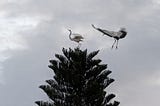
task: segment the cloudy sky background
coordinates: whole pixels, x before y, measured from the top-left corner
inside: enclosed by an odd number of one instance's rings
[[[68,39],[68,33],[67,29],[72,29],[73,31],[84,35],[85,39],[82,45],[82,49],[87,48],[89,52],[99,49],[101,50],[97,57],[102,59],[104,63],[108,63],[108,67],[112,72],[111,78],[113,78],[117,80],[110,86],[109,91],[114,93],[118,96],[114,99],[121,101],[121,106],[159,106],[160,90],[160,45],[160,20],[160,0],[109,0],[111,1],[103,0],[66,0],[68,1],[60,0],[1,0],[0,3],[0,106],[35,106],[34,101],[39,100],[48,99],[44,92],[43,92],[37,87],[41,84],[45,84],[44,80],[52,78],[51,70],[47,67],[49,63],[48,60],[54,57],[54,53],[61,53],[62,47],[68,48],[72,48],[76,47],[76,44]],[[121,27],[126,27],[128,32],[127,37],[119,42],[119,50],[111,50],[111,46],[113,42],[113,39],[106,36],[101,36],[102,34],[92,28],[90,24],[94,24],[99,27],[111,30],[117,30]]]

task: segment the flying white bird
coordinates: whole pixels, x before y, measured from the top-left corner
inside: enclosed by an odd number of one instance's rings
[[[77,33],[72,33],[72,32],[69,28],[68,30],[70,33],[69,34],[69,38],[70,40],[78,43],[78,48],[80,46],[80,42],[83,41],[84,37],[83,39],[83,36]],[[72,36],[74,37],[71,37]]]
[[[118,32],[106,30],[100,28],[96,28],[92,23],[92,27],[97,30],[101,32],[102,33],[104,34],[102,35],[106,35],[110,37],[113,37],[115,41],[114,42],[112,46],[112,49],[114,47],[115,43],[117,43],[116,46],[117,49],[118,47],[118,43],[119,39],[120,39],[124,38],[127,34],[126,29],[124,28],[120,28],[120,30]]]

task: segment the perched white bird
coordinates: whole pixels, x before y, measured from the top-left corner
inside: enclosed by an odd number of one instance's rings
[[[70,33],[69,34],[69,38],[70,40],[78,43],[78,48],[80,46],[80,42],[84,40],[82,39],[84,39],[82,35],[76,33],[72,33],[72,32],[69,28],[68,30]],[[72,36],[74,37],[71,37]]]
[[[106,35],[110,37],[113,37],[115,41],[114,42],[112,46],[112,49],[114,47],[115,43],[117,43],[116,46],[117,49],[118,47],[118,43],[119,39],[120,39],[124,38],[127,34],[126,29],[125,28],[121,28],[118,32],[106,30],[100,28],[96,28],[92,23],[92,27],[97,30],[101,32],[102,33],[104,34],[102,35]]]

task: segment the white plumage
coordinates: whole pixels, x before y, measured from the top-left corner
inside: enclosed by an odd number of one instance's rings
[[[112,46],[112,49],[114,47],[115,43],[117,43],[116,46],[117,49],[118,47],[118,43],[119,39],[120,39],[124,38],[127,34],[126,29],[125,28],[121,28],[118,32],[112,31],[107,30],[95,27],[92,23],[92,27],[97,30],[101,32],[102,33],[104,34],[102,35],[106,35],[110,37],[113,37],[115,41],[114,42]]]
[[[83,36],[77,33],[72,33],[72,31],[71,30],[67,30],[70,32],[69,35],[69,39],[72,41],[77,42],[80,46],[80,42],[83,41],[84,37],[83,39]]]

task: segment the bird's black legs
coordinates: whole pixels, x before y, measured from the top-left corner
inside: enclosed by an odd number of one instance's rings
[[[118,41],[120,40],[117,40],[116,49],[118,49]]]
[[[114,39],[114,44],[113,42],[112,48],[112,50],[115,44],[116,44],[116,49],[118,49],[118,41],[120,40]]]
[[[78,43],[77,49],[78,48],[82,47],[81,46],[81,43]]]
[[[117,40],[115,38],[114,40],[114,44],[113,42],[112,48],[112,50]]]

